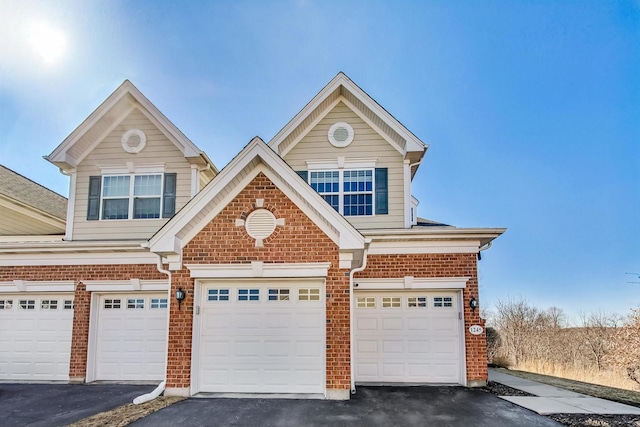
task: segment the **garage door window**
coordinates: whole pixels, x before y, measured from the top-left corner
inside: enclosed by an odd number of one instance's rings
[[[0,300],[0,310],[8,310],[12,309],[13,305],[13,300]]]
[[[385,308],[397,308],[401,307],[401,298],[399,297],[383,297],[382,300],[382,307]]]
[[[375,297],[358,297],[357,300],[357,307],[360,308],[375,308],[376,306]]]
[[[144,299],[128,299],[127,302],[127,309],[143,309],[144,307]]]
[[[290,291],[289,289],[269,289],[268,292],[268,300],[271,301],[289,301]]]
[[[30,310],[34,310],[35,308],[35,300],[20,300],[19,303],[19,308],[21,309]]]
[[[298,296],[298,300],[301,301],[319,301],[320,299],[320,289],[316,288],[302,288],[304,289],[299,289]]]
[[[207,295],[207,300],[210,301],[229,301],[229,289],[209,289]]]
[[[163,309],[167,308],[168,304],[168,302],[166,298],[152,298],[151,301],[150,308],[153,309]]]
[[[259,301],[259,289],[239,289],[238,292],[238,301]]]
[[[58,308],[58,301],[56,300],[46,300],[42,299],[41,302],[40,306],[42,310],[57,310]]]
[[[413,308],[427,308],[427,297],[409,297],[408,300],[408,307]]]
[[[119,299],[105,299],[104,302],[104,306],[103,304],[104,309],[120,309],[121,307],[121,300]]]
[[[441,308],[451,307],[453,306],[452,301],[452,297],[434,297],[434,307]]]
[[[64,307],[62,307],[66,310],[70,310],[74,308],[73,301],[74,300],[64,300]]]

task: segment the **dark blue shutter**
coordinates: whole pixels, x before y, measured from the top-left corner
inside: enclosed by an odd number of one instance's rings
[[[301,178],[307,182],[308,182],[308,171],[304,170],[300,170],[302,171],[296,171],[296,172]]]
[[[101,176],[90,176],[89,179],[88,210],[87,211],[87,220],[98,220],[100,215],[100,205],[101,183]]]
[[[376,168],[375,171],[375,214],[388,214],[388,168]]]
[[[164,175],[164,184],[163,203],[162,218],[170,218],[174,215],[175,211],[176,191],[176,173],[168,173]]]

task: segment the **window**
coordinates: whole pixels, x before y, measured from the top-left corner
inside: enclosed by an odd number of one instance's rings
[[[176,173],[171,174],[123,175],[116,175],[94,176],[90,177],[87,220],[114,220],[170,218],[175,212]]]
[[[127,302],[127,308],[130,309],[143,309],[144,307],[144,299],[128,299]]]
[[[271,301],[288,301],[290,293],[289,289],[269,289],[268,292],[268,300]]]
[[[153,309],[160,309],[167,308],[168,304],[168,302],[167,298],[152,298],[151,301],[150,308]]]
[[[397,308],[401,307],[401,298],[399,297],[382,297],[382,307],[385,308]]]
[[[434,297],[434,307],[452,307],[452,297]]]
[[[41,300],[41,309],[44,310],[57,310],[58,306],[58,301],[56,300]]]
[[[64,300],[63,310],[69,310],[74,308],[73,301],[74,300]]]
[[[413,308],[427,308],[427,298],[425,297],[408,297],[408,307]]]
[[[0,300],[0,310],[8,310],[12,309],[13,305],[13,300]]]
[[[376,304],[375,297],[358,297],[356,303],[357,308],[375,308]]]
[[[208,295],[207,297],[208,301],[229,301],[229,289],[209,289],[208,291]]]
[[[121,300],[119,299],[105,299],[104,302],[104,306],[103,304],[104,309],[120,309],[121,307]]]
[[[238,301],[258,301],[259,299],[259,289],[239,289],[238,292]]]
[[[304,289],[299,289],[298,296],[298,300],[301,301],[319,301],[320,299],[320,289],[318,288],[306,288]]]
[[[369,216],[373,215],[373,169],[366,169],[364,170],[317,171],[310,171],[310,185],[337,211],[346,216]]]
[[[19,300],[19,309],[32,310],[36,309],[35,308],[35,300]]]

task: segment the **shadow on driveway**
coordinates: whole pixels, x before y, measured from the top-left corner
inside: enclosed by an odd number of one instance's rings
[[[508,426],[560,426],[556,422],[507,402],[481,389],[469,389],[461,387],[360,387],[350,401],[260,399],[192,398],[172,405],[130,425],[133,426],[227,426],[368,426],[400,427],[407,426]]]
[[[135,397],[153,390],[155,386],[149,385],[94,384],[90,385],[48,384],[6,384],[0,383],[0,426],[20,426],[41,427],[65,426],[87,417],[131,402]]]

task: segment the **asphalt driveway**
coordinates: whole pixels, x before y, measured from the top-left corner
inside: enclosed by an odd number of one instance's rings
[[[135,422],[131,426],[150,426],[154,427],[183,425],[187,426],[290,426],[294,427],[313,426],[396,426],[485,426],[489,427],[560,426],[556,422],[510,403],[480,389],[469,389],[461,387],[360,387],[357,394],[349,401],[257,399],[192,398],[179,402]]]
[[[6,384],[0,383],[0,426],[18,426],[43,427],[64,426],[100,412],[106,411],[131,402],[135,397],[153,390],[156,386],[152,385],[93,384],[89,385],[49,384]]]

